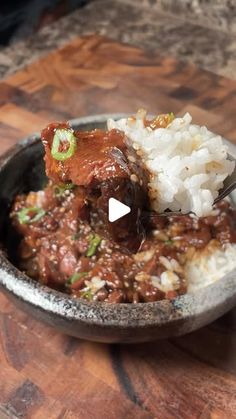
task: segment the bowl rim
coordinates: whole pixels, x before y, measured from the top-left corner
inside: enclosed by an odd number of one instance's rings
[[[71,296],[43,285],[32,279],[22,272],[9,261],[3,251],[0,249],[0,287],[9,293],[14,295],[18,299],[39,309],[70,320],[78,320],[87,324],[95,325],[110,326],[118,328],[131,328],[153,326],[160,326],[170,322],[174,323],[182,319],[191,319],[211,311],[214,307],[224,305],[228,300],[228,308],[232,308],[236,301],[236,268],[230,272],[221,279],[192,293],[188,293],[177,297],[171,300],[163,300],[154,302],[140,303],[119,303],[89,302],[85,300],[71,297]],[[0,172],[5,168],[10,160],[30,146],[33,146],[40,141],[40,135],[35,133],[16,143],[0,157]],[[117,119],[128,115],[127,114],[106,114],[76,118],[69,120],[69,123],[73,126],[81,126],[92,123],[100,122],[104,122],[109,118]],[[236,146],[224,138],[224,142],[228,145],[231,154],[236,158]],[[231,290],[235,290],[234,294]]]

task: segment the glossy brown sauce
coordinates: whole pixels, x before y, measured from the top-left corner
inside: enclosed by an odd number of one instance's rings
[[[184,265],[190,254],[205,248],[212,243],[216,246],[223,246],[227,243],[236,243],[236,213],[227,202],[221,202],[216,206],[215,215],[202,218],[190,216],[166,216],[142,217],[142,212],[147,213],[148,201],[146,193],[147,175],[136,157],[128,147],[123,134],[114,130],[108,133],[98,130],[88,133],[76,132],[78,146],[74,156],[64,162],[54,160],[50,153],[54,129],[68,126],[64,124],[52,124],[41,133],[46,153],[45,160],[47,173],[50,179],[48,186],[42,191],[17,196],[14,203],[11,214],[13,225],[22,238],[18,251],[19,259],[19,267],[31,277],[49,286],[81,298],[92,300],[118,303],[145,302],[171,298],[186,292]],[[114,223],[108,223],[107,205],[109,197],[113,197],[133,207],[131,213]],[[169,269],[167,264],[171,264],[176,285],[171,288],[156,285],[156,281]],[[32,221],[35,214],[29,211],[26,224],[19,221],[19,214],[23,208],[43,208],[43,216],[36,221]],[[138,178],[133,181],[133,173]],[[67,189],[64,182],[70,185]]]

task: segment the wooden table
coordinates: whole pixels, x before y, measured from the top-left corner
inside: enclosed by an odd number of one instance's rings
[[[154,418],[209,419],[236,418],[236,309],[207,327],[184,337],[153,343],[128,346],[100,344],[81,341],[63,335],[36,321],[17,309],[1,294],[0,301],[0,419],[13,418],[62,419],[129,419]],[[236,82],[215,75],[169,58],[163,58],[129,46],[119,44],[97,36],[78,38],[62,49],[51,54],[0,84],[0,147],[1,153],[26,134],[39,130],[50,121],[108,112],[133,112],[140,107],[145,107],[151,112],[172,112],[182,114],[189,110],[197,123],[207,123],[209,127],[234,141],[236,137]]]

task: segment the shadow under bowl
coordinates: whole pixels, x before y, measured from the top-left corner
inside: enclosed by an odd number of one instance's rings
[[[129,304],[112,304],[93,302],[72,298],[70,296],[44,286],[33,280],[17,269],[12,262],[17,245],[17,240],[12,234],[9,219],[9,213],[12,202],[16,194],[40,189],[46,180],[43,159],[43,148],[40,141],[39,135],[34,135],[18,143],[4,155],[0,159],[0,240],[8,250],[9,259],[4,251],[0,249],[0,289],[18,306],[29,314],[66,334],[80,338],[94,341],[114,343],[114,342],[127,343],[142,342],[182,335],[195,330],[213,321],[231,309],[236,303],[236,270],[231,272],[221,280],[192,294],[186,294],[171,301],[167,300],[151,303]],[[71,124],[74,128],[82,130],[98,128],[104,128],[106,120],[110,115],[102,115],[71,120]],[[236,156],[235,147],[227,142],[230,148],[230,153]],[[111,115],[116,118],[120,116]]]

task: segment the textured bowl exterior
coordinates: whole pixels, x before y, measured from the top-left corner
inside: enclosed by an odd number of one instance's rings
[[[218,318],[232,308],[236,303],[236,269],[230,273],[221,280],[192,294],[187,294],[170,301],[166,300],[152,303],[134,304],[111,304],[92,302],[76,299],[42,285],[31,279],[21,272],[9,261],[4,252],[0,249],[0,289],[21,308],[38,319],[48,324],[62,332],[80,338],[95,341],[112,343],[116,342],[127,343],[148,341],[186,334],[199,328]],[[38,172],[43,171],[42,157],[43,151],[37,134],[20,142],[0,158],[0,226],[6,223],[6,219],[13,197],[20,191],[34,186],[37,190],[41,178],[37,179]],[[71,121],[72,126],[81,129],[103,128],[109,115],[81,118]],[[230,153],[235,154],[235,147],[230,143]],[[40,163],[40,170],[33,166]],[[0,235],[0,241],[4,237]]]

